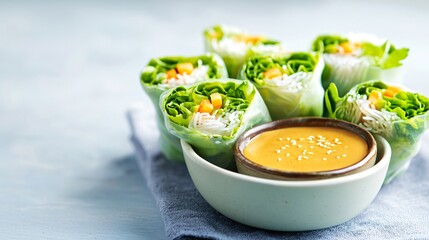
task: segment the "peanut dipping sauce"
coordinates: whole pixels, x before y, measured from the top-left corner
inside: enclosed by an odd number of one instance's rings
[[[329,127],[289,127],[285,128],[264,132],[254,138],[248,143],[243,152],[246,158],[255,163],[274,169],[293,172],[315,172],[339,169],[350,166],[362,160],[368,153],[368,146],[365,140],[357,134],[341,129]]]

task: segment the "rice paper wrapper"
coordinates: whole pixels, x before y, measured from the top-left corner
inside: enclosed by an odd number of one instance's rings
[[[325,68],[322,75],[322,84],[325,89],[332,83],[336,84],[340,96],[343,96],[356,85],[371,80],[381,80],[393,84],[401,84],[403,77],[403,66],[396,67],[392,68],[384,69],[376,65],[371,57],[364,56],[360,57],[350,56],[338,54],[322,54],[325,62]]]
[[[158,76],[166,71],[163,68],[168,68],[175,64],[173,62],[186,62],[190,60],[194,61],[203,57],[210,59],[211,63],[216,70],[214,76],[215,80],[217,78],[228,77],[226,67],[222,59],[216,54],[209,53],[200,56],[190,57],[172,57],[156,58],[151,60],[147,67],[143,70],[142,77],[148,69],[148,66],[152,69],[148,71],[152,71],[154,67],[158,73],[150,77],[150,83],[146,82],[141,79],[143,89],[149,97],[155,107],[156,111],[157,126],[160,133],[159,144],[160,150],[168,160],[178,162],[184,162],[183,154],[179,138],[172,134],[166,129],[163,115],[159,106],[160,96],[166,91],[170,89],[167,85],[161,84],[153,83]],[[159,68],[158,67],[163,69],[159,70],[155,68]],[[208,76],[206,80],[210,79]]]
[[[392,149],[392,155],[388,171],[385,180],[385,184],[390,183],[393,179],[406,171],[412,158],[419,152],[423,136],[425,132],[429,127],[429,111],[405,120],[396,120],[391,123],[387,121],[383,123],[380,116],[372,120],[381,122],[382,128],[378,129],[371,128],[361,120],[364,114],[361,107],[358,111],[356,108],[356,103],[354,100],[357,95],[359,95],[358,90],[363,86],[373,86],[381,81],[370,81],[356,86],[352,89],[344,97],[339,98],[332,85],[325,91],[325,103],[329,112],[329,117],[345,120],[359,125],[374,134],[378,134],[384,137],[389,143]]]
[[[166,129],[163,116],[159,107],[159,99],[162,93],[168,89],[162,87],[150,86],[143,85],[143,88],[147,94],[150,98],[156,110],[156,120],[158,129],[160,133],[159,144],[160,150],[168,160],[173,161],[180,162],[184,162],[183,152],[180,143],[180,139],[173,135]]]
[[[313,54],[317,62],[313,71],[309,74],[300,74],[300,72],[290,76],[295,79],[292,80],[308,82],[300,89],[291,89],[286,85],[280,86],[271,80],[265,80],[262,84],[251,81],[254,83],[265,102],[273,120],[287,119],[287,118],[307,116],[322,116],[323,112],[323,108],[324,90],[321,84],[321,77],[324,66],[323,58],[318,54]],[[244,65],[239,74],[239,79],[249,80],[245,73],[247,65]],[[304,79],[305,78],[312,78],[310,79]]]
[[[205,51],[215,53],[222,57],[223,61],[224,61],[228,71],[228,76],[232,78],[237,78],[238,74],[246,59],[252,56],[259,55],[264,55],[283,51],[283,48],[280,42],[275,42],[273,39],[274,44],[260,44],[252,46],[245,47],[241,47],[231,46],[231,42],[224,43],[210,37],[210,31],[216,28],[223,32],[224,35],[233,35],[246,34],[245,32],[237,28],[229,26],[217,26],[207,29],[204,33],[204,41]]]
[[[255,126],[272,121],[268,111],[260,95],[254,86],[248,81],[241,81],[229,79],[221,79],[217,80],[212,80],[195,84],[187,87],[190,92],[191,99],[205,98],[212,93],[218,91],[210,91],[210,94],[205,95],[197,92],[197,89],[202,89],[204,85],[212,87],[216,84],[221,90],[229,83],[234,83],[236,87],[241,86],[245,93],[245,99],[250,101],[247,108],[239,121],[239,125],[234,129],[232,134],[228,136],[209,134],[200,131],[196,129],[181,125],[171,120],[171,116],[167,113],[166,106],[168,102],[169,95],[174,91],[174,89],[164,93],[161,97],[161,108],[163,112],[165,123],[167,128],[170,133],[189,143],[199,155],[208,161],[220,167],[231,170],[236,170],[233,151],[235,143],[240,135],[245,131]]]

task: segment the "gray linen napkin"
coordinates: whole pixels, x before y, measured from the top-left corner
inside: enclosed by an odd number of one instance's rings
[[[156,201],[165,224],[166,235],[170,239],[204,238],[211,239],[348,239],[429,239],[429,151],[427,147],[429,143],[429,136],[425,136],[421,152],[414,158],[408,171],[388,185],[383,187],[373,203],[363,212],[353,219],[343,224],[329,228],[320,230],[303,232],[279,232],[262,230],[244,225],[231,220],[214,210],[201,196],[195,188],[184,164],[171,162],[165,159],[159,152],[157,139],[159,135],[156,126],[154,114],[150,109],[135,109],[128,112],[128,118],[132,133],[131,140],[135,148],[138,161],[143,175]]]

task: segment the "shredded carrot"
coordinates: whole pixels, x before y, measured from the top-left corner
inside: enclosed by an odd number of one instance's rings
[[[210,95],[211,103],[212,104],[214,108],[220,108],[222,105],[222,98],[220,94],[216,92],[217,93],[213,93]]]
[[[188,75],[192,73],[194,69],[193,65],[192,64],[192,63],[187,62],[189,63],[180,63],[176,65],[177,72],[180,74],[182,74],[187,73]]]
[[[206,100],[202,100],[199,107],[198,112],[203,113],[203,112],[210,113],[212,112],[213,108],[214,108],[212,104],[209,100],[205,99]]]
[[[175,69],[171,69],[166,72],[167,76],[167,79],[176,78],[177,74],[176,70]]]
[[[282,75],[282,71],[281,73],[280,69],[276,68],[270,68],[272,69],[268,69],[265,73],[264,71],[264,77],[268,79],[270,79],[281,76]]]

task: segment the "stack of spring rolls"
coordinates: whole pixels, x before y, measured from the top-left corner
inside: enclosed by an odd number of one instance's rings
[[[429,126],[429,98],[399,86],[403,79],[402,72],[404,59],[408,56],[408,48],[396,48],[391,41],[366,34],[332,35],[321,35],[314,40],[310,51],[306,52],[285,51],[281,42],[260,34],[252,34],[234,27],[219,25],[204,29],[204,36],[206,53],[199,56],[167,57],[153,58],[142,71],[140,79],[144,90],[150,97],[157,110],[157,122],[161,136],[160,141],[161,150],[167,159],[175,161],[183,161],[180,139],[189,143],[201,157],[216,165],[229,170],[235,170],[233,148],[238,137],[245,131],[255,126],[275,120],[309,116],[337,118],[357,124],[373,133],[384,136],[391,145],[393,150],[392,159],[385,182],[389,182],[407,169],[411,159],[419,150],[422,135]]]

